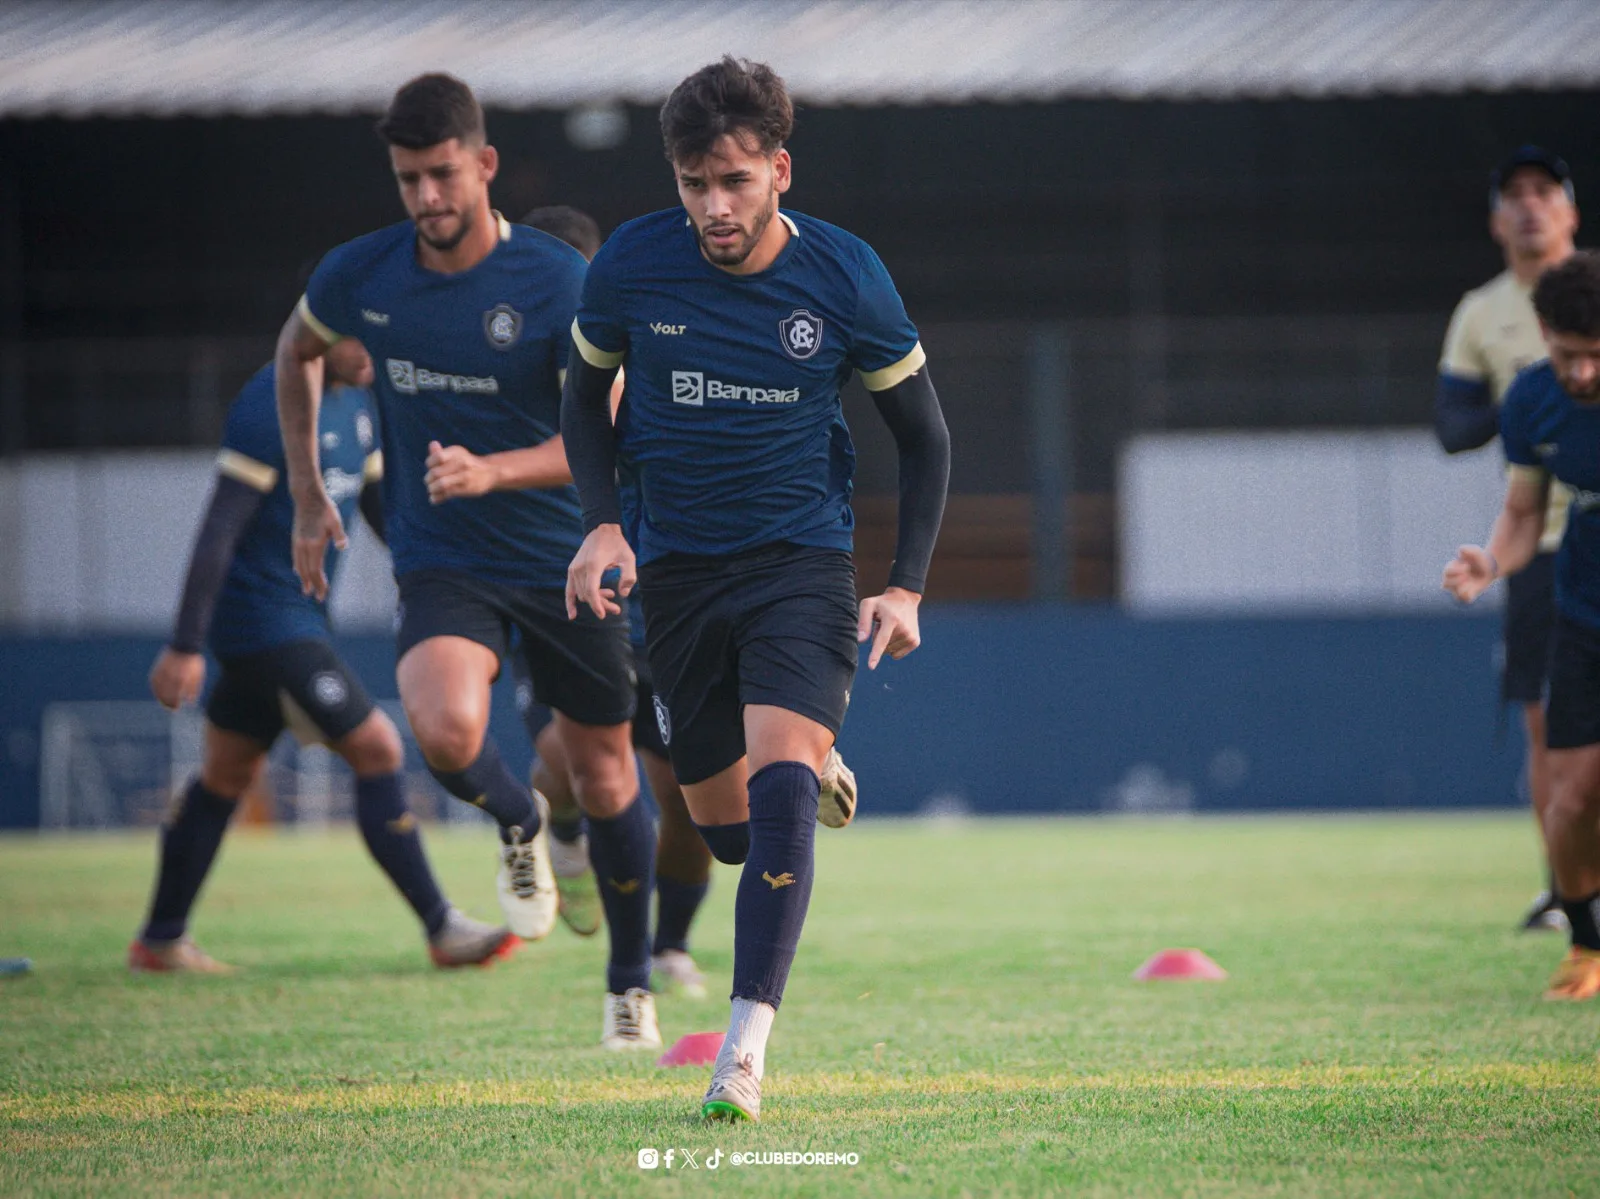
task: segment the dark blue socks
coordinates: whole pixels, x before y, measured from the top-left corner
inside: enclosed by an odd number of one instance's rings
[[[606,918],[610,941],[610,955],[607,967],[607,991],[618,996],[635,987],[648,990],[651,965],[649,923],[656,836],[649,808],[637,796],[628,809],[612,820],[586,816],[590,856]]]
[[[362,836],[373,857],[414,910],[429,937],[438,932],[450,908],[432,874],[421,840],[417,820],[406,808],[399,774],[356,779],[356,817]]]
[[[690,884],[657,874],[656,880],[657,902],[657,923],[652,948],[654,955],[668,950],[687,951],[690,925],[709,890],[709,883]]]
[[[178,810],[162,832],[159,869],[148,920],[140,938],[148,942],[175,941],[185,934],[189,913],[216,855],[237,802],[209,792],[196,777],[185,793]]]
[[[736,896],[735,939],[732,997],[779,1006],[805,921],[813,881],[814,843],[820,785],[817,774],[806,764],[791,761],[771,763],[749,778],[750,846]]]
[[[737,865],[745,862],[749,853],[751,841],[751,827],[749,822],[741,822],[733,824],[708,826],[696,824],[696,828],[716,859],[724,864]]]
[[[464,771],[452,772],[429,767],[433,777],[453,795],[490,813],[500,825],[502,840],[509,841],[508,828],[521,827],[525,841],[538,832],[540,822],[529,790],[512,775],[501,759],[494,741],[486,736],[478,756]]]

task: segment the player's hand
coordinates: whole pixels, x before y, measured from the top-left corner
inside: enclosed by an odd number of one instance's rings
[[[425,481],[431,503],[436,505],[451,499],[480,496],[494,489],[497,479],[497,472],[491,462],[460,446],[442,446],[437,440],[429,443]]]
[[[920,645],[920,633],[918,615],[921,595],[898,587],[889,587],[882,595],[864,599],[859,606],[858,641],[865,642],[870,638],[872,642],[867,664],[869,669],[875,669],[886,651],[892,659],[902,659]]]
[[[1497,567],[1491,555],[1484,548],[1468,545],[1459,548],[1457,556],[1445,567],[1442,587],[1464,603],[1471,603],[1494,582],[1498,574]]]
[[[617,599],[629,596],[637,580],[635,556],[617,524],[601,524],[588,534],[569,568],[566,587],[567,618],[576,619],[580,604],[586,604],[600,619],[622,612]],[[620,568],[620,578],[615,588],[601,587],[603,576],[613,568]]]
[[[302,593],[322,601],[327,597],[329,586],[325,570],[326,548],[331,541],[339,550],[345,550],[348,542],[337,508],[319,482],[315,492],[296,496],[292,548],[294,569],[301,582]]]
[[[153,666],[149,676],[151,692],[161,705],[171,711],[175,711],[197,699],[203,686],[206,672],[205,660],[202,654],[185,652],[168,647],[161,652]]]

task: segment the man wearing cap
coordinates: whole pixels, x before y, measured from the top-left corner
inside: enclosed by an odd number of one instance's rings
[[[1492,173],[1490,183],[1490,234],[1503,250],[1506,269],[1489,282],[1463,295],[1450,322],[1440,363],[1435,404],[1435,430],[1444,449],[1453,454],[1487,445],[1498,433],[1499,406],[1517,372],[1547,356],[1530,294],[1542,272],[1572,255],[1579,220],[1569,166],[1563,159],[1536,146],[1522,146]],[[1502,699],[1522,706],[1528,744],[1527,785],[1536,815],[1541,821],[1549,797],[1544,700],[1555,617],[1554,591],[1555,557],[1564,530],[1571,493],[1558,483],[1551,486],[1545,526],[1537,556],[1524,571],[1508,580],[1504,622]],[[1566,925],[1553,883],[1537,897],[1522,926],[1529,929],[1559,929]]]

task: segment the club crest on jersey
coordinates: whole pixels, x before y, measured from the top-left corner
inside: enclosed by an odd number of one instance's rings
[[[523,316],[509,305],[502,303],[484,313],[483,319],[485,333],[490,345],[499,350],[509,350],[520,337],[523,326]]]
[[[824,323],[822,319],[806,309],[796,309],[786,318],[779,322],[780,339],[786,353],[791,357],[798,360],[810,359],[821,346]]]

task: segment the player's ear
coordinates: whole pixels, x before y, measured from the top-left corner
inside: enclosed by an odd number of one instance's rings
[[[776,191],[781,194],[788,191],[792,182],[792,161],[788,151],[781,148],[773,156],[773,163],[774,185]]]
[[[483,181],[487,183],[492,181],[498,173],[499,158],[496,148],[486,143],[477,152],[477,157]]]

